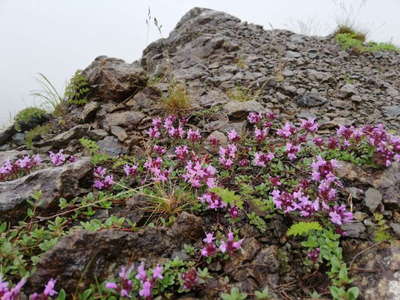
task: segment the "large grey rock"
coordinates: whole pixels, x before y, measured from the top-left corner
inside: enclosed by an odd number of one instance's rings
[[[12,125],[9,126],[2,129],[0,129],[0,146],[8,142],[11,138],[15,132],[14,126]]]
[[[199,239],[203,234],[202,226],[203,222],[201,218],[187,213],[182,213],[177,219],[174,226],[168,230],[164,228],[157,228],[146,227],[138,231],[105,230],[93,232],[79,230],[64,238],[52,249],[42,256],[29,283],[35,288],[44,284],[51,278],[57,279],[66,291],[73,292],[79,287],[78,283],[84,283],[88,284],[96,279],[103,280],[113,275],[115,271],[119,271],[120,266],[126,266],[136,262],[145,261],[148,267],[164,261],[166,257],[170,257],[176,250],[180,250],[186,239]]]
[[[392,205],[396,207],[400,207],[400,163],[393,163],[390,167],[386,169],[380,174],[373,179],[372,184],[382,195],[384,205],[385,204]]]
[[[58,199],[61,197],[73,197],[79,194],[79,181],[88,174],[92,167],[89,158],[82,158],[73,163],[68,163],[62,166],[56,167],[51,167],[35,171],[30,174],[12,181],[0,182],[0,211],[3,212],[12,210],[31,197],[34,192],[40,191],[43,193],[39,203],[37,203],[40,207],[45,208],[52,204],[53,201]]]
[[[384,106],[383,108],[383,112],[385,116],[391,118],[395,118],[400,116],[400,105],[393,105],[391,106]]]
[[[113,58],[109,58],[105,56],[101,56],[96,58],[97,59],[82,72],[86,76],[91,87],[91,92],[89,96],[92,100],[115,101],[122,101],[143,88],[146,84],[148,78],[143,69],[135,63],[129,64],[120,59]]]

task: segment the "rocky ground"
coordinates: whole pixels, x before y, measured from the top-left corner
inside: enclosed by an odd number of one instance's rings
[[[234,287],[251,299],[336,299],[353,299],[352,293],[334,294],[332,286],[348,290],[358,286],[361,299],[400,299],[400,168],[399,164],[400,142],[395,136],[400,130],[400,54],[392,52],[356,53],[342,50],[333,37],[312,37],[281,30],[265,30],[260,26],[243,22],[229,14],[195,7],[184,16],[167,38],[152,43],[144,50],[142,59],[131,64],[119,59],[100,56],[81,72],[90,88],[85,105],[60,103],[60,112],[44,120],[51,130],[35,138],[31,147],[25,146],[27,131],[17,130],[15,125],[0,131],[0,203],[0,274],[12,285],[25,276],[24,294],[39,293],[50,279],[55,279],[58,295],[64,290],[70,299],[107,299],[122,292],[120,288],[105,288],[103,281],[117,279],[120,267],[133,265],[131,295],[143,299],[145,279],[134,279],[141,261],[148,268],[154,297],[161,299],[244,299],[232,293]],[[323,203],[322,187],[310,179],[311,163],[318,155],[341,162],[332,173],[337,199],[306,216],[279,208],[271,193],[277,188],[275,177],[289,193],[301,191]],[[176,103],[175,112],[167,110],[164,104],[179,82],[191,104],[182,111]],[[287,233],[292,225],[301,222],[319,222],[323,229],[293,236]],[[339,222],[331,216],[340,203],[353,216],[351,222]],[[215,254],[209,246],[221,247],[231,231],[235,234],[233,248]],[[326,243],[320,241],[312,247],[301,243],[320,232]],[[319,126],[318,132],[299,123],[307,119],[317,119]],[[199,197],[211,191],[217,200],[200,202]],[[388,129],[361,127],[358,131],[351,126],[372,125],[382,123]],[[191,167],[190,162],[213,166],[216,170]],[[155,275],[156,265],[163,266],[163,279]],[[272,159],[256,155],[263,152],[275,154]],[[216,240],[203,240],[207,233],[214,233]],[[296,130],[284,127],[286,121],[297,125]],[[214,192],[212,180],[225,191]],[[317,137],[326,138],[324,146],[318,146]],[[252,139],[253,129],[265,128]],[[289,150],[288,142],[302,149]],[[189,169],[196,174],[200,178],[190,178]],[[175,119],[167,119],[172,112],[179,116]],[[163,158],[162,166],[157,165],[156,158]],[[270,296],[260,294],[265,288]],[[336,254],[328,255],[324,247]],[[332,138],[339,144],[332,147]]]

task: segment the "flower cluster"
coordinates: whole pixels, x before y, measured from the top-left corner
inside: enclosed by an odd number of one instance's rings
[[[231,168],[234,163],[234,161],[236,157],[237,150],[237,146],[234,144],[230,144],[226,146],[228,147],[220,147],[219,150],[219,162],[223,167],[227,169]]]
[[[32,169],[40,165],[42,162],[40,155],[36,155],[32,156],[27,155],[13,162],[9,160],[5,161],[3,165],[0,168],[0,181],[10,179],[20,174],[25,174],[29,173]]]
[[[235,242],[234,236],[232,232],[228,232],[226,240],[222,241],[220,241],[220,246],[217,248],[215,241],[215,238],[213,233],[206,233],[206,237],[202,240],[205,244],[203,248],[201,250],[201,255],[206,257],[210,257],[215,255],[216,254],[218,250],[222,253],[226,253],[230,254],[235,251],[241,248],[241,243],[242,245],[243,239]]]
[[[216,180],[215,176],[216,174],[216,170],[213,166],[209,165],[204,165],[198,160],[194,161],[188,161],[185,168],[186,173],[182,175],[186,182],[191,183],[192,187],[199,188],[203,185],[207,185],[207,187],[211,188],[216,187]]]
[[[76,161],[76,157],[71,155],[67,155],[63,153],[63,148],[56,153],[50,151],[49,154],[50,159],[53,165],[56,166],[60,166],[67,162],[67,161],[72,163]]]
[[[340,186],[340,181],[334,174],[334,169],[339,166],[335,160],[325,160],[320,156],[318,156],[316,161],[311,164],[312,171],[311,176],[312,181],[318,183],[317,193],[317,197],[315,200],[311,200],[309,195],[307,195],[307,189],[310,181],[304,182],[297,187],[293,193],[276,189],[271,194],[276,208],[281,209],[286,213],[297,212],[304,217],[310,217],[319,212],[325,212],[329,217],[332,223],[336,225],[341,225],[350,222],[352,219],[352,213],[347,211],[345,205],[336,205],[332,206],[337,195],[336,186]]]
[[[137,172],[138,166],[134,165],[132,166],[128,164],[127,164],[123,166],[123,168],[125,175],[129,177],[133,177],[135,176]]]
[[[113,177],[113,175],[107,175],[107,169],[106,169],[102,167],[96,167],[94,170],[93,175],[95,179],[94,182],[93,187],[99,190],[107,189],[111,187],[115,184]]]
[[[226,203],[222,201],[221,197],[220,197],[216,194],[212,192],[208,192],[199,197],[199,199],[201,203],[207,204],[209,209],[215,209],[226,208],[227,206],[227,204]]]
[[[145,162],[144,167],[152,176],[152,180],[155,182],[165,182],[168,180],[169,172],[168,170],[162,170],[161,167],[163,163],[163,159],[160,157],[156,157],[158,158],[151,158]]]
[[[144,299],[152,300],[152,291],[156,284],[158,279],[159,280],[163,279],[163,266],[157,265],[152,271],[152,275],[148,277],[148,273],[144,267],[144,263],[141,263],[137,269],[137,275],[134,277],[139,280],[140,284],[140,289],[137,293]],[[121,297],[130,297],[130,295],[133,290],[133,285],[132,280],[128,278],[133,269],[133,267],[127,269],[126,267],[122,267],[119,273],[119,283],[115,282],[108,282],[105,284],[106,288],[115,290]]]
[[[21,290],[26,283],[26,278],[21,279],[13,288],[10,288],[8,282],[2,280],[0,275],[0,300],[19,300],[21,297]],[[39,293],[34,293],[29,296],[29,300],[49,300],[53,296],[57,295],[57,291],[55,289],[56,280],[50,279],[47,283],[42,293],[38,294]]]

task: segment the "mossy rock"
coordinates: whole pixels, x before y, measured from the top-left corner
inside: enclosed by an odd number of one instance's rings
[[[16,115],[14,119],[15,123],[15,126],[14,124],[16,130],[22,132],[35,128],[35,127],[44,123],[49,120],[49,116],[45,110],[39,108],[33,107],[29,107],[22,110]]]

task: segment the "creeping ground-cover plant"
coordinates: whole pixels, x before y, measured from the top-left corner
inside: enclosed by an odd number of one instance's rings
[[[102,154],[97,143],[82,137],[80,141],[84,153],[92,157],[93,169],[83,181],[87,194],[71,199],[58,199],[59,213],[52,215],[35,207],[29,207],[25,219],[18,224],[0,223],[0,299],[18,299],[27,279],[34,271],[43,254],[53,248],[60,238],[77,230],[85,230],[92,233],[107,230],[146,234],[145,228],[162,227],[168,230],[182,227],[175,223],[182,211],[194,214],[201,222],[200,237],[185,240],[188,244],[172,255],[166,253],[159,259],[134,258],[121,253],[120,265],[111,265],[107,276],[103,274],[82,293],[66,295],[58,278],[50,278],[45,288],[33,287],[37,293],[28,296],[32,299],[54,299],[61,296],[82,299],[173,299],[176,294],[192,293],[196,295],[203,293],[214,283],[222,283],[212,291],[214,296],[224,299],[269,299],[270,294],[277,292],[264,286],[251,293],[236,286],[235,279],[247,276],[247,269],[240,269],[254,257],[261,259],[255,248],[272,244],[277,250],[275,255],[280,264],[279,273],[296,266],[295,279],[310,278],[325,279],[329,286],[323,284],[318,292],[336,299],[357,299],[359,292],[352,284],[351,273],[346,263],[342,242],[347,236],[344,227],[355,219],[354,205],[347,196],[346,183],[337,173],[345,161],[373,169],[385,169],[400,160],[400,138],[390,133],[382,125],[358,127],[340,126],[332,136],[318,135],[318,123],[313,119],[301,119],[296,122],[282,121],[277,114],[254,112],[248,114],[245,133],[232,129],[226,130],[224,138],[210,137],[195,126],[193,118],[182,116],[187,109],[180,109],[179,114],[153,118],[146,129],[143,155],[114,157]],[[75,162],[76,158],[60,149],[49,153],[48,159],[37,155],[26,156],[5,162],[0,168],[0,181],[10,181],[29,174],[48,163],[56,167]],[[376,213],[375,218],[382,229],[377,237],[380,241],[388,235],[384,216]],[[180,97],[178,102],[170,100],[171,112],[181,103]],[[287,262],[294,257],[293,266]]]

